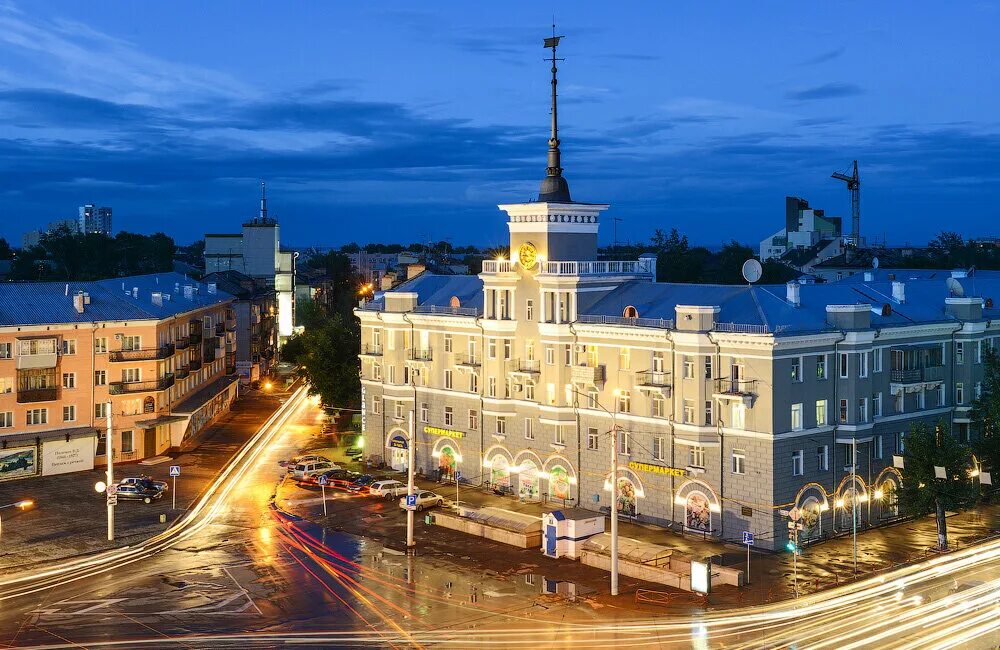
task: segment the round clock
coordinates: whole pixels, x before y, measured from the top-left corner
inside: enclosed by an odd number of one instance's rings
[[[533,269],[537,263],[537,251],[534,245],[529,242],[525,242],[517,249],[518,261],[521,267],[527,270]]]

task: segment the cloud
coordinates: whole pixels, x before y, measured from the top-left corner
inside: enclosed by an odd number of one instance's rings
[[[790,91],[786,93],[786,99],[797,101],[810,101],[832,99],[859,95],[865,93],[864,89],[855,84],[843,82],[832,82],[823,85],[800,89]]]
[[[805,60],[800,63],[800,65],[808,66],[821,64],[841,57],[846,51],[846,46],[841,46],[830,50],[826,51]]]

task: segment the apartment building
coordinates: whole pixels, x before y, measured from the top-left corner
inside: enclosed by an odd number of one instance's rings
[[[227,409],[235,394],[235,317],[231,309],[232,297],[176,273],[162,273],[92,282],[0,284],[0,480],[78,471],[106,462],[108,401],[112,418],[112,450],[116,461],[136,461],[181,446]]]
[[[233,296],[232,309],[235,316],[236,353],[235,362],[237,373],[245,384],[255,380],[268,373],[275,361],[278,340],[275,314],[277,309],[275,292],[264,281],[254,279],[239,272],[231,270],[204,275],[202,282],[215,284],[218,290]]]

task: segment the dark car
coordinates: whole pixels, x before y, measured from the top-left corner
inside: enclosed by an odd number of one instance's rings
[[[367,492],[371,484],[384,478],[368,474],[358,476],[348,487],[348,490],[352,492]]]
[[[164,490],[159,489],[154,486],[147,486],[140,484],[122,484],[117,487],[116,495],[119,500],[140,500],[147,504],[163,496]]]
[[[359,477],[358,473],[339,468],[322,473],[327,479],[327,487],[346,489]],[[318,475],[309,482],[318,486]]]
[[[346,456],[356,461],[362,457],[364,453],[363,448],[359,447],[349,447],[346,451]]]

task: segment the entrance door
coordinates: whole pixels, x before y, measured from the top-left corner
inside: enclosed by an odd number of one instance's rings
[[[545,538],[546,536],[546,543],[545,554],[551,557],[556,557],[557,534],[555,525],[548,525],[546,528]]]

